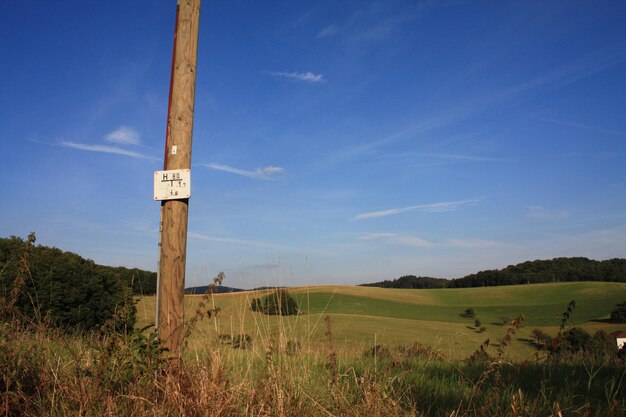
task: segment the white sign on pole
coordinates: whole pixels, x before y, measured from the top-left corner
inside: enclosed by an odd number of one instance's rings
[[[154,200],[165,200],[186,199],[190,198],[190,192],[191,188],[190,183],[190,169],[180,169],[176,170],[154,171]]]

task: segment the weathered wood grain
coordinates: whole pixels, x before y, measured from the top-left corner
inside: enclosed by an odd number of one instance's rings
[[[165,165],[166,169],[186,169],[191,167],[192,134],[193,128],[196,71],[200,5],[200,0],[179,0],[172,81],[172,94],[167,127]],[[188,214],[188,200],[171,200],[163,202],[160,263],[160,279],[159,292],[160,304],[158,333],[164,348],[170,352],[170,356],[176,358],[180,356],[180,348],[182,343],[184,319],[183,302],[185,273]]]

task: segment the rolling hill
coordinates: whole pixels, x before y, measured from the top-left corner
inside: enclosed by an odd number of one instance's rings
[[[518,340],[513,344],[511,353],[520,359],[532,354],[533,350],[528,341],[530,332],[537,327],[549,333],[556,334],[562,313],[572,299],[578,304],[568,324],[582,327],[591,332],[602,329],[608,331],[620,330],[623,326],[607,323],[605,319],[615,305],[626,300],[626,284],[602,282],[574,282],[565,283],[473,288],[417,290],[346,286],[328,286],[291,288],[288,292],[297,299],[303,314],[293,317],[268,316],[250,311],[248,301],[268,291],[216,294],[210,302],[221,309],[217,319],[203,320],[193,332],[190,342],[191,349],[199,349],[209,343],[214,343],[219,334],[249,334],[255,339],[280,338],[299,341],[313,351],[327,340],[324,316],[331,316],[334,343],[346,351],[359,352],[375,343],[406,344],[417,341],[434,346],[455,357],[463,357],[473,351],[486,337],[496,341],[506,333],[506,327],[502,325],[502,317],[511,319],[522,313],[525,317],[524,326],[518,334]],[[138,316],[144,318],[142,324],[148,324],[154,315],[154,297],[143,297],[138,307]],[[477,318],[487,327],[483,333],[474,327],[474,319],[465,318],[460,315],[468,307],[474,308]],[[186,315],[192,314],[198,307],[201,296],[186,296],[185,301]]]

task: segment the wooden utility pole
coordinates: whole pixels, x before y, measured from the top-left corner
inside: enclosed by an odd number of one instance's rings
[[[164,170],[191,169],[191,156],[196,70],[199,24],[200,0],[178,0],[170,92],[166,137]],[[168,200],[162,202],[162,218],[159,268],[158,319],[158,334],[164,348],[168,350],[171,358],[179,358],[183,334],[183,325],[184,321],[183,306],[188,218],[188,199]]]

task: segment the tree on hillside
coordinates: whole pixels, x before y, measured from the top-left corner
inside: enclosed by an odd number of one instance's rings
[[[279,289],[263,298],[263,307],[262,311],[266,314],[271,315],[281,315],[285,316],[290,315],[295,315],[299,314],[299,309],[296,300],[292,297],[289,294],[286,289]]]
[[[35,237],[32,233],[27,241],[17,237],[0,240],[0,297],[3,304],[9,304],[26,317],[47,317],[59,327],[84,330],[97,329],[114,317],[123,321],[123,327],[129,329],[135,321],[133,293],[116,274],[113,269],[95,264],[92,260],[85,259],[76,254],[44,246],[35,246]],[[120,318],[123,308],[124,318]]]
[[[536,329],[533,329],[531,333],[531,337],[534,338],[538,347],[542,348],[546,346],[550,343],[552,338],[546,333],[543,330],[535,328]]]
[[[625,302],[618,304],[615,309],[611,312],[610,317],[610,321],[614,323],[626,323],[626,302]]]

